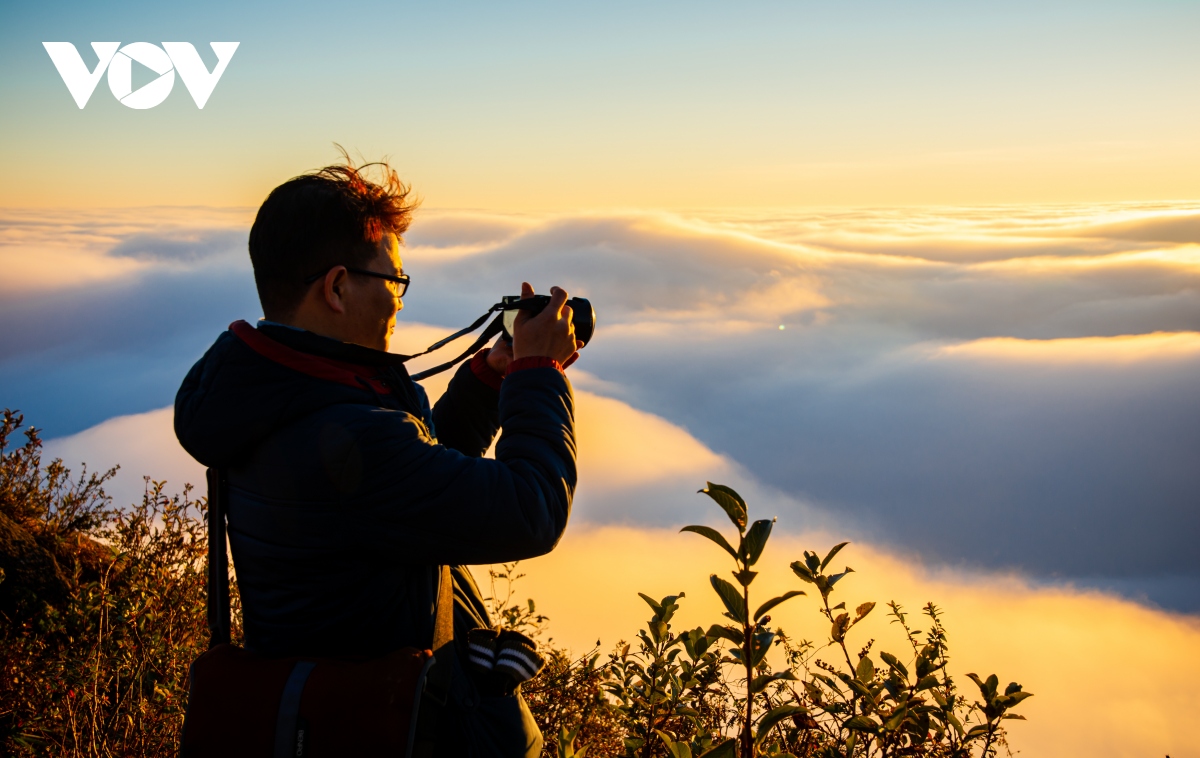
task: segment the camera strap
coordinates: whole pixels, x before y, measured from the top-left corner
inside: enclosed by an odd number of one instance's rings
[[[451,360],[426,370],[410,375],[414,382],[440,373],[452,367],[473,354],[483,346],[493,337],[503,331],[503,313],[499,314],[484,330],[471,346],[458,356]],[[454,333],[430,346],[426,350],[408,357],[410,359],[422,356],[441,348],[449,343],[478,329],[494,312],[502,310],[502,304],[497,303],[469,326]]]

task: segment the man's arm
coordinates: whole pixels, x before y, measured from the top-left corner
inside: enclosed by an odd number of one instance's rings
[[[475,458],[433,442],[415,418],[402,412],[373,411],[360,418],[351,434],[371,456],[363,493],[353,496],[357,506],[346,517],[361,520],[361,533],[371,552],[408,563],[447,564],[499,563],[549,553],[565,530],[576,480],[573,396],[568,382],[553,360],[532,358],[515,362],[500,391],[499,416],[504,430],[497,444],[496,459]]]
[[[471,457],[481,457],[490,446],[500,425],[498,405],[502,376],[489,366],[487,360],[488,349],[484,349],[459,367],[442,396],[433,408],[434,429],[440,443]]]

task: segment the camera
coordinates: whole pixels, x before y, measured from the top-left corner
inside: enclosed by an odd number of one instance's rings
[[[537,315],[551,302],[550,295],[535,295],[524,300],[519,296],[504,296],[501,301],[499,310],[503,311],[502,323],[504,336],[507,340],[512,341],[513,329],[517,315],[521,311],[527,311],[532,316]],[[567,300],[566,305],[572,308],[572,320],[576,339],[586,345],[592,338],[596,323],[596,316],[592,304],[585,298],[575,297]]]
[[[404,357],[405,361],[428,354],[443,347],[461,337],[475,331],[489,319],[493,313],[500,312],[484,330],[470,347],[457,357],[439,365],[411,375],[411,379],[418,380],[432,376],[453,367],[477,351],[491,338],[500,333],[511,343],[513,330],[517,315],[521,311],[527,311],[532,315],[539,313],[551,302],[551,295],[536,295],[523,299],[519,296],[505,296],[469,326],[435,343],[422,352]],[[576,296],[565,303],[573,309],[572,322],[576,339],[584,345],[591,341],[596,323],[596,314],[589,300]]]

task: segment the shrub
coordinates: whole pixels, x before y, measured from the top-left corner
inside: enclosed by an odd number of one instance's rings
[[[59,459],[43,467],[36,429],[26,428],[24,445],[8,451],[10,437],[22,424],[22,417],[6,410],[0,434],[0,526],[5,575],[0,583],[0,751],[7,755],[101,756],[175,756],[185,707],[187,667],[206,648],[204,500],[191,500],[187,488],[181,496],[165,496],[162,482],[149,482],[143,501],[126,509],[114,509],[102,486],[117,470],[72,478]]]
[[[771,627],[770,610],[806,592],[797,589],[752,607],[749,590],[758,573],[753,570],[769,538],[774,521],[762,520],[749,524],[745,501],[732,489],[711,483],[703,489],[725,512],[738,531],[734,541],[708,526],[683,527],[714,542],[734,560],[734,584],[713,573],[709,580],[725,609],[723,622],[674,634],[669,624],[683,593],[658,600],[642,595],[654,613],[632,653],[627,645],[612,655],[607,686],[624,721],[626,756],[689,758],[694,755],[751,758],[758,755],[844,757],[867,756],[993,756],[1005,743],[1003,720],[1024,718],[1009,711],[1030,695],[1013,682],[1001,694],[996,676],[967,675],[979,689],[979,699],[971,700],[959,692],[948,670],[948,639],[938,610],[931,602],[923,610],[930,623],[927,631],[914,630],[899,604],[889,603],[890,614],[903,631],[903,653],[878,652],[879,665],[871,656],[874,639],[852,653],[847,641],[851,630],[876,607],[874,601],[857,604],[852,618],[844,603],[829,604],[835,588],[853,569],[829,574],[831,562],[848,543],[839,543],[822,556],[809,550],[790,567],[803,582],[815,588],[820,596],[819,612],[830,625],[830,638],[822,644],[792,640],[780,629]],[[786,664],[776,672],[766,661],[770,647],[781,646]]]

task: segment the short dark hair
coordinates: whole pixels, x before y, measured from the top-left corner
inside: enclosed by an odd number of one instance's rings
[[[249,237],[249,251],[258,292],[264,315],[283,317],[292,314],[302,301],[307,288],[304,279],[337,265],[362,267],[372,260],[383,235],[390,232],[400,237],[407,229],[419,201],[386,161],[364,164],[356,168],[347,155],[345,165],[334,165],[291,179],[273,190],[259,209]],[[364,177],[364,169],[376,168],[383,178],[375,183]]]

